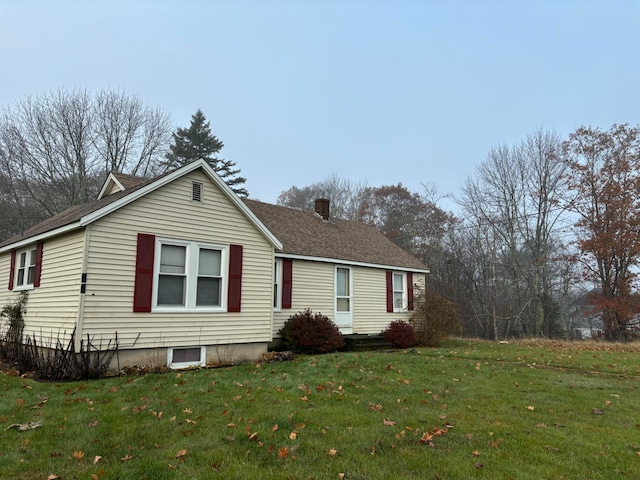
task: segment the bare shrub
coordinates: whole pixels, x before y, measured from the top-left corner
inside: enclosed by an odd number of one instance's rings
[[[419,344],[427,346],[438,346],[442,340],[462,333],[462,324],[459,318],[456,305],[452,302],[432,292],[422,292],[414,300],[414,311],[410,319],[410,323],[415,329],[418,339]]]

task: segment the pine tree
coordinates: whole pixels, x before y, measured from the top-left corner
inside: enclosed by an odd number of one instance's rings
[[[170,169],[177,168],[196,160],[201,159],[205,160],[228,186],[238,195],[248,197],[248,192],[244,186],[246,178],[239,176],[240,169],[236,168],[235,162],[221,158],[217,155],[225,144],[212,134],[210,125],[200,108],[192,117],[190,128],[178,128],[173,134],[173,143],[169,146],[170,152],[167,152],[165,166]]]

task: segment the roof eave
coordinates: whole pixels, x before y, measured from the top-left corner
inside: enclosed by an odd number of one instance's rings
[[[80,222],[74,222],[67,225],[33,236],[27,237],[13,243],[8,244],[0,248],[0,253],[2,253],[29,245],[45,239],[57,236],[84,227]]]
[[[388,270],[407,271],[417,273],[429,274],[431,270],[406,266],[391,265],[372,263],[341,259],[336,258],[320,257],[305,255],[289,254],[276,252],[275,256],[278,258],[285,258],[326,263],[338,264],[345,265],[358,266]]]

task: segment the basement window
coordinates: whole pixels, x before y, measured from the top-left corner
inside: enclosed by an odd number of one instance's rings
[[[202,194],[203,184],[200,182],[192,182],[192,201],[195,202],[201,203],[202,201]]]
[[[185,348],[168,348],[168,357],[167,362],[170,368],[175,369],[180,369],[195,366],[200,366],[204,367],[206,363],[206,347],[189,347]]]

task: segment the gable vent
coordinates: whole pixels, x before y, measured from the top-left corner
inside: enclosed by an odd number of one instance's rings
[[[202,200],[202,190],[203,184],[199,182],[193,182],[192,185],[192,201],[197,202],[201,202]]]

